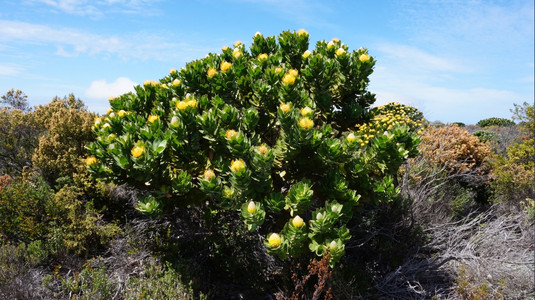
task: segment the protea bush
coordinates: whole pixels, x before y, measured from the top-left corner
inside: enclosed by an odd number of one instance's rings
[[[369,110],[376,96],[366,90],[376,60],[363,48],[352,51],[338,39],[317,42],[315,49],[309,49],[309,35],[304,29],[269,37],[256,33],[248,50],[242,42],[236,42],[233,47],[223,47],[221,53],[210,53],[205,58],[193,61],[178,71],[174,69],[159,81],[147,81],[132,92],[110,99],[111,106],[106,115],[95,119],[94,131],[98,139],[88,147],[92,155],[86,160],[92,174],[107,181],[131,186],[139,190],[137,210],[155,216],[194,206],[210,211],[236,211],[249,230],[258,230],[265,236],[266,250],[282,258],[295,257],[310,251],[321,257],[329,251],[332,265],[345,253],[344,246],[351,238],[347,225],[362,203],[384,204],[392,201],[399,193],[393,179],[405,159],[415,155],[419,140],[416,133],[418,125],[396,124],[378,125],[373,132],[358,125],[374,123],[376,113]]]

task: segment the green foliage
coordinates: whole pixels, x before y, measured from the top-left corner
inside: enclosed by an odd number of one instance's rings
[[[534,104],[531,105],[525,101],[522,105],[514,104],[514,109],[510,109],[513,114],[513,120],[518,120],[521,126],[525,128],[528,135],[532,136],[535,131],[535,115]]]
[[[44,125],[46,129],[45,133],[40,136],[38,146],[35,150],[32,159],[34,166],[40,169],[43,176],[52,186],[63,185],[66,183],[73,183],[73,174],[83,173],[86,172],[84,159],[87,156],[85,146],[90,142],[95,140],[91,130],[95,115],[85,110],[82,102],[71,94],[69,98],[59,99],[55,98],[48,104],[37,108],[34,113],[37,120]]]
[[[150,263],[145,269],[141,277],[131,277],[126,283],[126,288],[124,294],[124,299],[193,299],[193,290],[187,285],[183,284],[181,276],[168,264],[162,266]],[[204,295],[200,294],[198,298],[194,299],[206,299]]]
[[[27,95],[24,94],[21,90],[17,90],[11,89],[4,95],[0,97],[2,100],[1,102],[0,100],[0,104],[5,104],[5,105],[8,109],[12,109],[19,110],[23,112],[27,112],[31,110],[28,104]]]
[[[497,126],[501,127],[504,126],[512,126],[516,124],[512,121],[508,119],[495,117],[491,118],[483,119],[479,121],[476,125],[480,127],[484,127]]]
[[[0,107],[0,174],[10,174],[14,176],[20,175],[25,167],[30,167],[32,154],[38,143],[38,137],[42,131],[42,129],[35,120],[33,113],[9,107]]]
[[[42,240],[51,246],[56,250],[64,249],[81,254],[105,244],[115,235],[119,232],[119,228],[113,224],[107,224],[103,222],[98,210],[94,209],[92,203],[84,201],[80,189],[72,186],[66,186],[55,193],[40,177],[30,173],[25,173],[24,176],[3,187],[0,196],[0,231],[5,239],[15,242],[28,242]]]
[[[465,123],[461,122],[453,122],[452,125],[455,125],[461,127],[465,127],[466,125]]]
[[[211,53],[202,59],[191,62],[178,72],[172,69],[169,75],[158,81],[147,81],[130,93],[110,99],[111,108],[106,115],[96,119],[93,129],[98,138],[88,148],[91,154],[86,161],[89,171],[97,177],[120,184],[126,184],[140,190],[137,209],[152,215],[171,212],[174,207],[199,206],[211,211],[232,209],[241,210],[241,217],[250,230],[275,230],[280,233],[280,240],[270,239],[266,242],[271,252],[283,257],[296,255],[308,249],[321,256],[330,249],[332,263],[343,255],[344,243],[351,238],[345,227],[360,199],[379,205],[390,202],[398,193],[393,179],[404,160],[415,155],[419,140],[414,131],[422,124],[414,123],[380,125],[381,130],[363,140],[364,130],[354,131],[354,125],[365,123],[383,111],[369,112],[369,107],[375,100],[375,96],[366,90],[375,61],[363,48],[352,52],[338,40],[318,42],[315,50],[309,51],[309,34],[305,31],[283,32],[278,38],[255,35],[249,53],[243,44],[237,42],[233,49],[225,46],[220,54]],[[291,224],[297,213],[304,218],[306,226],[298,230]],[[409,116],[419,120],[419,112],[405,106]],[[315,218],[321,211],[326,218],[321,222]],[[339,212],[332,211],[335,202]],[[252,201],[256,209],[248,209]]]
[[[473,133],[473,135],[477,137],[481,142],[489,142],[495,139],[496,135],[496,133],[488,131],[482,130],[480,130]]]

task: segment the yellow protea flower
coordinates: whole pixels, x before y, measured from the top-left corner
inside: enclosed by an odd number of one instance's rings
[[[238,58],[242,55],[242,52],[237,48],[233,50],[233,57],[237,59]]]
[[[279,234],[275,233],[272,233],[268,238],[268,243],[271,247],[275,247],[279,246],[281,242],[281,238],[280,238]]]
[[[296,79],[296,77],[295,77],[290,74],[286,74],[282,79],[282,81],[285,85],[294,84]]]
[[[151,123],[153,123],[158,120],[159,120],[159,116],[155,115],[151,115],[148,117],[148,121]]]
[[[307,58],[311,55],[311,51],[307,50],[303,53],[302,57],[306,59]]]
[[[184,110],[187,109],[188,105],[189,104],[185,101],[179,101],[178,103],[177,101],[176,108],[180,110]]]
[[[226,61],[221,63],[220,67],[223,72],[225,72],[231,68],[232,67],[232,63],[228,62],[227,63]]]
[[[238,47],[243,44],[242,43],[242,42],[238,40],[234,43],[234,47]]]
[[[275,70],[276,73],[279,74],[284,70],[280,67],[276,67]]]
[[[90,166],[96,163],[97,161],[96,157],[92,156],[90,156],[86,158],[86,165]]]
[[[103,129],[106,129],[111,128],[111,125],[108,123],[104,123],[102,126]]]
[[[303,220],[300,216],[296,215],[292,220],[292,225],[295,227],[302,227],[304,225],[304,221]]]
[[[173,75],[177,74],[177,70],[175,68],[171,68],[169,72],[172,76]]]
[[[101,124],[102,121],[100,117],[96,117],[94,120],[94,125],[96,126],[100,124]]]
[[[208,77],[211,78],[218,73],[217,70],[213,68],[209,68],[207,72]]]
[[[213,170],[209,169],[208,169],[204,172],[203,176],[206,180],[210,180],[214,178],[215,176],[215,174]]]
[[[117,114],[118,114],[118,116],[122,118],[123,117],[126,115],[126,111],[123,110],[119,110]]]
[[[334,38],[333,37],[332,42],[336,43],[340,41],[338,38]]]
[[[287,113],[290,109],[291,108],[289,104],[283,103],[281,103],[280,106],[280,108],[283,113]]]
[[[144,80],[144,86],[150,86],[151,85],[151,81],[150,80],[146,80],[145,82]]]
[[[253,214],[255,213],[257,209],[256,205],[254,201],[250,201],[248,205],[247,210],[249,213]]]
[[[322,220],[323,219],[323,215],[320,211],[316,216],[317,221],[318,220]]]
[[[133,157],[138,158],[144,154],[145,148],[142,146],[137,145],[132,148],[131,153]]]
[[[111,133],[108,137],[108,139],[112,140],[116,138],[116,135],[112,133],[112,135]]]
[[[364,53],[365,54],[361,54],[359,57],[359,59],[361,62],[365,62],[369,61],[370,57],[368,54]]]
[[[106,114],[109,115],[113,112],[113,109],[112,108],[108,108],[106,111]]]
[[[334,47],[335,45],[336,44],[332,41],[330,41],[329,43],[328,41],[327,48],[328,49],[330,49]]]
[[[172,85],[175,87],[178,87],[181,83],[181,81],[177,79],[176,79],[172,81]]]
[[[308,32],[304,29],[299,29],[297,33],[299,35],[297,36],[308,35]]]
[[[243,170],[245,167],[245,162],[241,159],[236,159],[238,160],[233,160],[231,163],[230,168],[232,172],[237,172]]]
[[[263,144],[259,146],[258,149],[258,153],[262,155],[263,155],[267,154],[269,150],[265,144]]]
[[[298,125],[302,128],[306,130],[307,130],[313,127],[314,125],[314,123],[310,118],[306,117],[302,117],[299,121]]]
[[[236,137],[237,136],[237,132],[235,130],[231,129],[226,131],[225,135],[227,139],[232,139]]]
[[[191,99],[187,101],[187,104],[189,107],[193,107],[192,108],[197,106],[198,104],[197,100],[195,99]]]
[[[297,69],[291,69],[288,71],[288,75],[289,74],[294,77],[297,77],[299,72],[298,71]]]
[[[308,107],[301,108],[300,112],[302,116],[305,116],[310,114],[314,111],[312,109],[307,106]]]
[[[116,99],[116,97],[110,96],[108,99],[109,102],[111,102]]]
[[[337,56],[341,56],[346,52],[345,49],[341,48],[337,49],[335,53]]]
[[[261,36],[263,35],[259,32],[256,32],[254,36],[254,37]]]
[[[346,138],[347,141],[350,142],[354,142],[356,140],[356,136],[352,133],[350,133]]]
[[[264,53],[260,54],[258,56],[259,61],[260,60],[267,60],[268,58],[268,54]]]
[[[225,51],[229,49],[229,47],[225,45],[224,46],[223,45],[221,49],[223,50],[221,51]]]

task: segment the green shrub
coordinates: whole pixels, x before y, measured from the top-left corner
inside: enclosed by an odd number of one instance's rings
[[[501,127],[506,126],[512,126],[516,124],[512,121],[508,119],[502,118],[493,117],[491,118],[483,119],[479,121],[476,125],[480,127],[484,127],[497,126]]]
[[[416,154],[417,137],[408,126],[398,125],[373,133],[353,129],[355,125],[369,122],[372,116],[368,111],[376,97],[366,90],[375,61],[364,48],[352,52],[338,40],[318,42],[315,50],[309,51],[309,35],[305,30],[294,32],[284,31],[278,38],[255,35],[249,52],[241,42],[232,48],[224,47],[221,54],[210,53],[206,58],[191,62],[179,71],[172,69],[169,75],[158,81],[148,81],[131,93],[110,99],[111,108],[105,116],[96,119],[94,129],[98,139],[88,147],[92,155],[86,159],[90,171],[98,177],[120,184],[125,184],[139,189],[137,209],[151,215],[168,214],[176,207],[199,206],[208,211],[237,210],[249,230],[259,229],[266,237],[265,245],[271,253],[283,258],[296,256],[310,251],[320,256],[330,251],[331,264],[344,254],[344,245],[351,237],[346,226],[360,202],[386,205],[399,194],[393,180],[403,160]]]

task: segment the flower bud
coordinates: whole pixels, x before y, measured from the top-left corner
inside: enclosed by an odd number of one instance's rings
[[[250,214],[254,214],[255,213],[257,209],[256,205],[254,201],[250,201],[248,205],[247,210]]]
[[[279,234],[275,233],[273,233],[269,236],[268,241],[268,242],[271,247],[275,247],[279,246],[281,242],[281,238],[280,238]]]
[[[209,180],[213,179],[215,176],[215,174],[213,170],[209,169],[205,170],[205,171],[203,175],[204,179]]]
[[[296,216],[292,219],[292,225],[295,227],[300,227],[304,225],[304,223],[303,219],[299,216],[298,215]]]
[[[330,242],[329,247],[330,250],[335,250],[337,247],[338,246],[336,241],[334,240]]]

